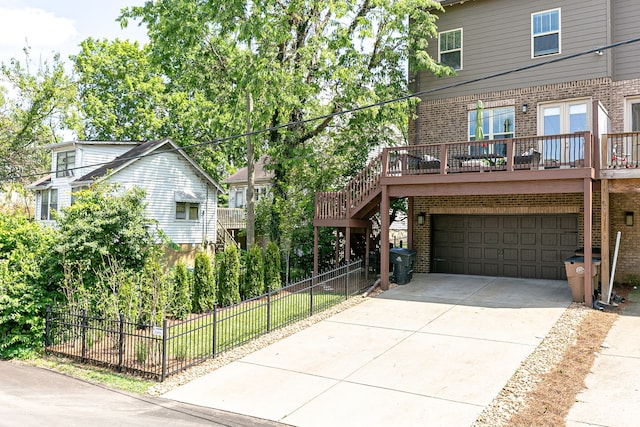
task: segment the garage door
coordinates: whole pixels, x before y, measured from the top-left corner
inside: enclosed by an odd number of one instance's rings
[[[433,272],[460,274],[550,279],[566,279],[565,269],[562,260],[573,255],[578,245],[578,215],[432,215],[432,251],[431,268]]]

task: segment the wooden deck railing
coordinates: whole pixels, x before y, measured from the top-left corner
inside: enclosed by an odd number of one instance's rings
[[[607,134],[602,137],[601,150],[602,167],[610,169],[623,168],[636,168],[640,167],[640,132],[627,132],[621,133]]]
[[[380,178],[396,178],[419,175],[444,175],[454,173],[496,171],[517,172],[521,170],[539,170],[594,167],[596,159],[592,135],[589,131],[576,133],[526,137],[438,144],[434,145],[418,145],[387,148],[341,190],[337,192],[316,193],[316,219],[345,219],[350,218],[380,193]],[[636,161],[636,166],[639,160],[636,143]],[[487,178],[478,176],[478,180],[483,181]]]
[[[380,190],[380,179],[382,175],[382,162],[383,154],[381,153],[372,160],[358,175],[351,179],[341,191],[335,192],[322,192],[316,193],[315,214],[315,219],[343,219],[350,218],[352,212],[356,212],[374,198],[376,197]]]
[[[242,208],[218,208],[218,221],[227,229],[241,229],[246,228],[246,210]]]

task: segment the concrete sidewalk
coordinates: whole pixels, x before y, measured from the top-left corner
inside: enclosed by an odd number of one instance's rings
[[[627,303],[606,337],[603,348],[597,356],[591,371],[585,380],[586,389],[577,395],[576,402],[570,411],[566,419],[566,426],[571,427],[596,426],[625,427],[634,427],[640,425],[640,289],[629,294]]]
[[[533,351],[572,301],[566,281],[553,281],[431,274],[416,275],[410,284],[395,288],[168,393],[164,397],[175,400],[300,426],[413,426],[417,425],[469,426],[498,393],[527,356]]]

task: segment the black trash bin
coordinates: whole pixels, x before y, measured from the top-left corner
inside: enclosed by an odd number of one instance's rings
[[[396,283],[400,285],[403,285],[409,282],[412,278],[413,268],[417,252],[414,250],[403,248],[390,248],[390,263],[393,267],[393,278]]]

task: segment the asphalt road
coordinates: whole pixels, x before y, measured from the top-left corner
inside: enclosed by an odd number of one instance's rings
[[[283,424],[163,399],[135,395],[80,380],[55,372],[22,364],[0,361],[0,426],[111,426],[200,426],[204,425],[217,426],[249,427],[266,426],[282,426]]]

